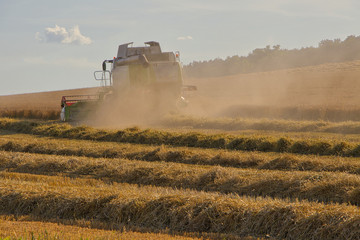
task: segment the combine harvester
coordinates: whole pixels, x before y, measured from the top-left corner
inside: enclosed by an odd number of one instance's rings
[[[132,43],[121,44],[118,48],[117,57],[111,60],[104,60],[102,66],[102,71],[95,71],[94,74],[95,79],[101,81],[101,89],[97,95],[85,95],[63,96],[61,100],[61,112],[60,116],[62,121],[83,120],[87,117],[94,114],[99,109],[109,104],[116,105],[119,99],[129,99],[140,100],[138,104],[145,104],[153,108],[161,109],[162,112],[175,110],[180,107],[187,105],[187,101],[184,97],[184,92],[196,90],[196,86],[183,85],[182,68],[179,56],[179,52],[162,52],[158,42],[151,41],[146,43],[145,47],[132,47]],[[106,70],[109,64],[111,70]]]

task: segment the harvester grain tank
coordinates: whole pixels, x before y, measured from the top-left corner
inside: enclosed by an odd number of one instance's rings
[[[162,52],[159,43],[154,41],[145,42],[144,47],[132,47],[132,43],[121,44],[118,48],[117,57],[108,60],[104,60],[102,64],[102,70],[93,72],[95,79],[101,81],[101,89],[98,94],[94,95],[63,96],[61,102],[62,109],[61,114],[62,121],[77,120],[81,120],[87,115],[92,113],[101,104],[106,104],[107,101],[115,101],[122,97],[124,98],[133,97],[145,99],[146,103],[152,105],[165,111],[183,106],[188,104],[184,97],[184,92],[196,90],[196,86],[183,85],[182,69],[179,52]]]

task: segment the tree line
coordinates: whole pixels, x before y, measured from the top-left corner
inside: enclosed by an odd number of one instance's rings
[[[258,48],[254,50],[246,56],[230,56],[225,59],[218,58],[206,61],[196,61],[184,66],[184,72],[187,77],[211,77],[231,75],[235,74],[267,71],[290,68],[315,65],[332,62],[340,62],[356,60],[360,60],[360,36],[351,35],[342,41],[340,39],[328,40],[328,39],[320,41],[317,47],[304,47],[300,49],[283,49],[278,45],[271,46],[269,45],[264,48]]]

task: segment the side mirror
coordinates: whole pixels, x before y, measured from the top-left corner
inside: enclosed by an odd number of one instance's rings
[[[102,66],[103,71],[106,71],[106,61],[103,61]]]

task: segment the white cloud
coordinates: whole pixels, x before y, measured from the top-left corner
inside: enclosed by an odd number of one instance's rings
[[[191,40],[194,38],[191,36],[181,36],[176,39],[178,40]]]
[[[81,33],[78,25],[76,25],[68,30],[66,28],[55,25],[55,27],[51,28],[52,27],[45,28],[44,34],[42,34],[38,32],[35,34],[35,39],[41,42],[52,42],[66,44],[70,44],[87,45],[92,43],[92,41],[90,38],[83,35]]]

